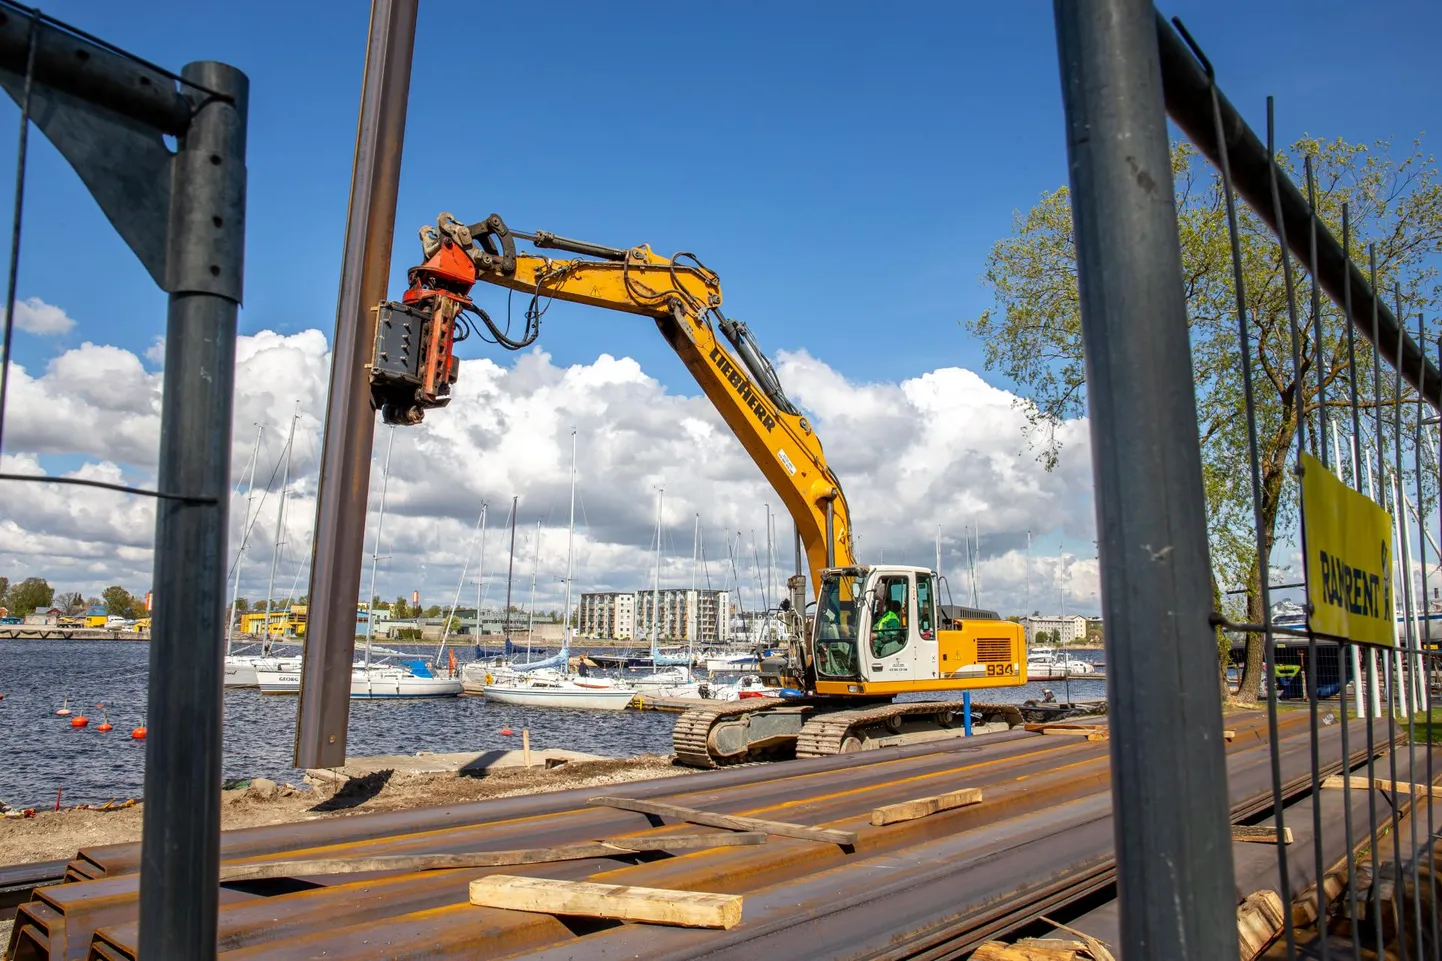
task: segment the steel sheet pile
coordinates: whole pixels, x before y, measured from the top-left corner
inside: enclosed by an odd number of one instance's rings
[[[222,883],[218,947],[223,958],[387,957],[682,958],[947,958],[1110,884],[1114,875],[1107,742],[1014,730],[1008,733],[803,761],[754,766],[624,786],[623,795],[711,812],[855,832],[855,846],[775,835],[758,845],[713,848],[680,854],[634,854],[503,867],[305,876]],[[223,865],[307,859],[509,851],[622,837],[650,838],[699,832],[697,826],[587,803],[601,789],[585,790],[227,832],[222,838]],[[139,845],[84,849],[68,867],[66,884],[37,889],[18,915],[7,959],[135,958]],[[469,904],[468,882],[491,873],[744,895],[743,920],[728,930],[703,930],[490,909]],[[1231,722],[1237,733],[1227,746],[1233,817],[1255,816],[1271,804],[1266,725],[1260,714]],[[1311,785],[1307,718],[1299,713],[1281,720],[1282,777],[1288,795],[1303,794]],[[874,808],[966,788],[980,788],[982,802],[882,826],[870,823]],[[1324,773],[1341,769],[1340,724],[1320,731]]]

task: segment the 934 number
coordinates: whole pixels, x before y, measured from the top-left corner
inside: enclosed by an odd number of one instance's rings
[[[986,664],[986,675],[990,677],[1015,675],[1017,672],[1014,664],[1010,663],[1000,664],[993,664]]]

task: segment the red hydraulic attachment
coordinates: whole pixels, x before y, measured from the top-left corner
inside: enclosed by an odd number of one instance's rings
[[[460,315],[470,312],[484,321],[501,342],[515,350],[531,341],[513,342],[501,337],[486,315],[468,297],[480,271],[514,272],[516,264],[514,240],[498,214],[468,227],[444,212],[435,226],[422,227],[420,233],[425,261],[408,272],[408,288],[400,302],[389,301],[378,306],[377,328],[370,371],[372,402],[388,424],[411,425],[420,423],[426,410],[448,405],[460,362],[453,355],[454,344],[466,338],[471,324]]]

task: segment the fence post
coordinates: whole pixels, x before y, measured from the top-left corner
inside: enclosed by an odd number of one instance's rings
[[[148,713],[138,939],[144,957],[202,959],[215,957],[218,899],[226,551],[236,324],[243,279],[247,78],[226,64],[203,62],[185,66],[184,80],[232,99],[231,103],[194,90],[195,113],[171,162],[169,217],[165,249],[165,287],[169,292],[157,489],[206,501],[159,500],[157,510]]]
[[[1195,401],[1154,10],[1151,0],[1054,0],[1054,10],[1064,101],[1092,443],[1112,736],[1110,742],[1122,957],[1212,960],[1238,957],[1217,656],[1209,621],[1212,599]]]

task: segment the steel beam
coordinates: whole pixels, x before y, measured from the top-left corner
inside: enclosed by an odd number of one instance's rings
[[[310,603],[294,750],[295,765],[307,768],[334,768],[345,764],[351,676],[375,418],[370,399],[368,370],[376,321],[374,309],[385,298],[393,236],[418,4],[417,0],[373,0],[332,357],[332,367],[319,480],[309,595]]]
[[[1166,110],[1188,139],[1216,166],[1221,167],[1211,95],[1211,78],[1181,36],[1160,13],[1153,12]],[[1218,98],[1234,190],[1275,233],[1278,227],[1271,192],[1268,149],[1219,89]],[[1317,282],[1337,305],[1344,304],[1344,279],[1349,271],[1353,327],[1371,342],[1374,293],[1360,269],[1345,257],[1342,247],[1323,222],[1318,221],[1316,237]],[[1399,330],[1396,316],[1381,298],[1374,298],[1380,343],[1374,344],[1387,362],[1401,369],[1404,378],[1436,409],[1442,409],[1442,373],[1430,362],[1417,342]],[[1288,245],[1293,255],[1308,264],[1311,256],[1311,210],[1301,190],[1279,169],[1278,189]]]
[[[247,79],[239,70],[221,63],[203,62],[185,66],[183,78],[229,99],[196,95],[194,116],[172,160],[165,270],[169,297],[157,489],[194,500],[162,499],[157,504],[150,673],[140,885],[139,940],[147,957],[204,959],[215,957],[219,852],[226,549],[236,326],[243,277]]]
[[[1054,0],[1054,10],[1064,101],[1089,405],[1108,669],[1117,864],[1123,952],[1128,958],[1162,957],[1211,961],[1237,957],[1227,794],[1216,656],[1208,621],[1212,599],[1196,414],[1171,167],[1152,0]]]

